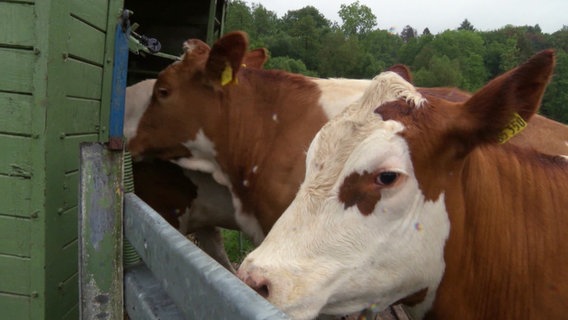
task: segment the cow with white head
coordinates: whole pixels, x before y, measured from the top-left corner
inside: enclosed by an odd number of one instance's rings
[[[511,129],[510,119],[530,119],[538,108],[555,64],[552,51],[543,51],[521,66],[495,79],[464,102],[451,101],[415,87],[393,72],[387,72],[377,76],[362,98],[324,126],[313,140],[307,153],[305,178],[294,200],[274,226],[263,243],[246,258],[238,272],[241,279],[271,302],[296,319],[311,319],[320,314],[347,314],[371,306],[381,310],[400,301],[416,319],[481,319],[558,318],[566,315],[568,296],[568,251],[559,249],[568,238],[565,231],[568,226],[568,163],[563,157],[546,154],[509,143],[498,144],[498,137]]]

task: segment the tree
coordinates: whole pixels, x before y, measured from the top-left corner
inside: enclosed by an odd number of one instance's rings
[[[369,7],[361,4],[357,1],[349,5],[341,4],[340,9],[338,13],[343,22],[341,29],[347,37],[363,34],[371,31],[376,26],[377,22],[376,16],[374,15]]]
[[[254,32],[253,20],[254,21],[251,10],[245,2],[241,0],[237,0],[228,2],[227,13],[225,20],[224,31],[226,33],[237,30],[242,30],[250,34]]]
[[[386,30],[381,30],[377,29],[366,34],[360,39],[361,48],[370,56],[366,58],[369,66],[362,76],[369,78],[374,76],[385,69],[385,68],[400,62],[398,56],[398,52],[403,44],[402,39],[398,36]]]
[[[422,36],[430,36],[432,35],[429,29],[429,28],[426,27],[423,31],[422,34]]]
[[[316,69],[318,62],[316,56],[322,44],[321,38],[331,30],[330,23],[315,7],[307,6],[301,9],[287,12],[282,19],[282,30],[294,38],[295,51],[300,55],[289,57],[302,60],[310,70]]]
[[[563,50],[558,50],[556,54],[556,62],[555,73],[553,78],[545,93],[540,111],[544,115],[563,123],[568,124],[568,90],[565,89],[568,88],[568,54]]]
[[[286,56],[284,57],[276,57],[269,59],[265,66],[265,69],[274,69],[283,70],[295,73],[299,73],[308,76],[316,77],[318,76],[316,72],[308,70],[305,64],[301,60],[295,59]]]
[[[465,19],[458,28],[459,31],[475,31],[475,29],[472,24],[467,20],[469,19]]]
[[[278,18],[275,12],[270,11],[266,9],[263,5],[259,4],[252,4],[252,15],[254,22],[254,36],[258,38],[268,36],[277,32],[278,24]]]
[[[412,28],[412,27],[408,25],[406,26],[405,26],[401,33],[401,37],[405,43],[409,42],[412,39],[416,38],[417,34],[417,33],[416,29]]]
[[[450,86],[454,86],[459,87],[463,81],[463,76],[460,71],[459,62],[456,58],[452,60],[448,57],[444,55],[431,57],[432,58],[428,67],[419,69],[414,75],[414,79],[417,85],[427,87]]]

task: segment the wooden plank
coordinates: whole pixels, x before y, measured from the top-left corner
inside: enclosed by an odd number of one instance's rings
[[[10,93],[0,92],[0,130],[4,133],[10,133],[31,135],[32,131],[31,124],[32,107],[33,103],[33,97],[30,95],[14,94]]]
[[[102,68],[97,66],[70,58],[66,59],[66,71],[67,75],[65,78],[65,83],[63,84],[66,88],[66,96],[90,99],[95,99],[97,100],[101,98],[102,78]]]
[[[63,208],[67,211],[63,215],[67,215],[67,212],[72,211],[77,205],[78,194],[79,184],[79,175],[78,171],[73,171],[75,172],[70,172],[66,173],[63,183],[64,189],[64,195]],[[77,212],[73,212],[68,215],[77,217]],[[75,232],[76,237],[76,228],[71,229]]]
[[[30,311],[31,305],[29,296],[13,295],[12,294],[0,293],[0,310],[2,310],[2,319],[30,319]]]
[[[0,254],[0,271],[0,292],[7,292],[25,295],[30,293],[30,282],[28,276],[30,272],[30,259],[22,257],[10,256]]]
[[[90,100],[74,98],[66,98],[63,107],[67,116],[64,126],[64,130],[65,134],[75,134],[98,133],[101,104],[99,100]]]
[[[35,21],[34,10],[34,6],[30,4],[20,3],[0,2],[0,21],[2,21],[2,29],[0,33],[0,44],[11,46],[18,46],[33,47],[35,38],[34,35],[34,27],[33,25]]]
[[[70,17],[69,28],[69,39],[68,43],[69,49],[69,53],[72,55],[99,65],[103,64],[105,44],[105,34],[101,31],[74,17]]]
[[[33,52],[29,50],[25,50],[4,48],[0,48],[0,70],[2,70],[2,74],[0,77],[0,90],[5,91],[28,93],[32,93],[33,88],[32,83],[32,78],[35,60],[35,56]]]
[[[9,152],[3,152],[0,158],[0,174],[11,176],[16,176],[28,178],[32,176],[31,149],[31,143],[32,139],[24,137],[0,134],[0,150],[9,150]]]
[[[110,152],[101,143],[93,143],[81,145],[80,191],[79,242],[80,257],[79,259],[80,319],[122,319],[123,306],[122,224],[122,152]]]
[[[23,217],[30,217],[31,199],[31,188],[32,184],[30,179],[26,179],[18,177],[0,176],[0,190],[2,193],[2,201],[0,201],[0,214]]]
[[[63,248],[69,246],[75,246],[77,245],[72,243],[77,240],[77,224],[78,207],[76,202],[75,204],[76,206],[69,209],[61,213],[58,212],[55,224],[58,226],[57,229],[58,232],[54,232],[54,236],[52,240],[55,248]],[[75,188],[78,189],[78,183]],[[76,272],[76,266],[74,266],[75,270]]]
[[[106,30],[107,24],[108,0],[70,0],[71,10],[71,14],[95,26],[101,30]]]
[[[79,319],[77,299],[70,299],[65,297],[78,297],[79,293],[78,279],[78,275],[76,272],[74,275],[62,282],[58,284],[58,293],[59,297],[53,307],[59,310],[63,310],[67,311],[67,313],[71,312],[75,316],[71,319]],[[64,314],[56,318],[59,319],[63,319],[68,317],[68,314]]]
[[[0,216],[0,254],[24,257],[30,257],[30,219],[19,218],[8,216]]]
[[[80,144],[86,142],[95,142],[98,140],[98,136],[95,132],[95,134],[89,134],[73,136],[68,136],[64,138],[64,142],[63,151],[65,155],[62,160],[64,163],[65,172],[68,173],[79,170],[79,164]],[[69,190],[76,186],[68,185]]]
[[[76,304],[68,311],[68,313],[63,316],[61,320],[75,320],[79,319],[79,306],[80,305]],[[77,288],[79,287],[77,286],[76,286]]]

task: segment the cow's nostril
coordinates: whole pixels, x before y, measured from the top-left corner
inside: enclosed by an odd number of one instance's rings
[[[264,298],[268,298],[269,294],[269,288],[267,284],[263,284],[256,288],[254,288],[256,292]]]
[[[237,274],[240,279],[246,284],[254,290],[260,295],[265,298],[268,298],[270,293],[270,281],[262,275],[260,273],[257,268],[252,268],[246,271],[239,267]]]

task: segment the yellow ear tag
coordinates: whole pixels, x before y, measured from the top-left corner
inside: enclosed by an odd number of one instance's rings
[[[498,142],[502,144],[506,142],[513,137],[523,130],[527,125],[526,121],[517,113],[514,113],[513,118],[511,121],[498,137]]]
[[[233,72],[232,67],[228,64],[227,64],[221,75],[221,85],[224,86],[232,82],[233,80]]]

